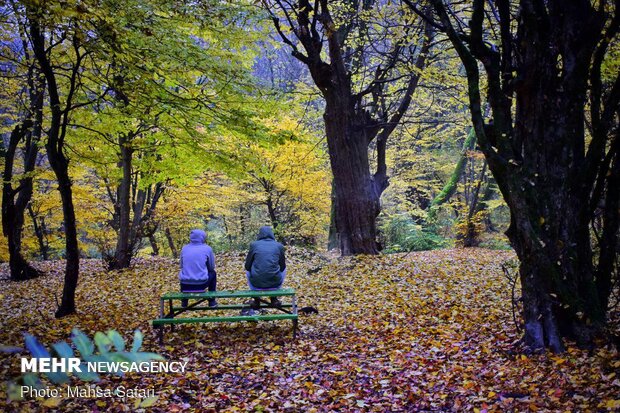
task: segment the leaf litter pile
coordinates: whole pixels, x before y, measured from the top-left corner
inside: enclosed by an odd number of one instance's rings
[[[83,260],[77,295],[78,315],[54,320],[55,298],[61,294],[64,262],[38,263],[46,275],[38,279],[20,283],[8,282],[7,268],[3,267],[0,284],[1,318],[0,344],[23,347],[23,332],[30,332],[46,345],[68,339],[74,326],[92,337],[96,331],[117,330],[128,340],[136,327],[145,333],[144,351],[157,351],[170,361],[188,361],[185,374],[128,373],[123,377],[104,375],[97,385],[103,389],[116,387],[154,389],[157,398],[150,407],[140,407],[141,399],[89,398],[30,399],[8,403],[4,384],[0,396],[0,411],[137,411],[175,412],[242,411],[315,412],[348,411],[404,412],[413,411],[611,411],[620,409],[620,359],[615,348],[603,347],[589,352],[569,345],[565,355],[527,354],[518,344],[519,336],[512,318],[510,284],[500,268],[503,262],[515,259],[512,253],[479,249],[434,251],[373,257],[335,258],[289,247],[286,286],[297,289],[299,307],[314,306],[320,313],[300,316],[300,335],[293,342],[289,320],[254,323],[220,323],[179,325],[173,333],[167,326],[164,347],[160,347],[149,321],[158,317],[158,297],[165,292],[178,290],[177,263],[169,258],[139,258],[129,271],[107,273],[98,260]],[[247,289],[242,269],[243,253],[217,255],[218,289]],[[19,359],[23,354],[1,354],[0,377],[5,381],[19,375]]]

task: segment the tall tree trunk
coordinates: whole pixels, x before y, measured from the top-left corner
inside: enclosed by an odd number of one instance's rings
[[[267,196],[265,203],[267,207],[271,223],[274,230],[277,229],[280,223],[272,197],[270,193],[268,193]]]
[[[599,243],[600,250],[599,263],[596,274],[597,285],[602,308],[607,308],[609,304],[609,299],[613,286],[612,275],[614,271],[614,266],[618,266],[618,250],[620,247],[618,229],[620,226],[620,217],[618,213],[620,209],[620,127],[616,131],[616,139],[615,158],[612,163],[611,168],[608,174],[608,179],[604,203],[603,218],[603,229]],[[620,272],[620,268],[616,267],[616,272]],[[620,119],[620,112],[618,116]]]
[[[335,191],[333,182],[332,180],[331,189],[331,194],[330,201],[331,199],[330,216],[330,220],[328,238],[328,243],[327,247],[328,251],[330,251],[339,247],[339,241],[338,234],[336,226],[336,220],[335,216],[336,212],[335,205]]]
[[[114,270],[123,269],[129,267],[133,251],[130,245],[130,236],[131,228],[130,213],[131,211],[130,198],[132,171],[132,163],[133,149],[126,135],[121,133],[118,139],[120,154],[120,164],[122,171],[121,183],[118,189],[116,199],[119,207],[114,209],[118,211],[119,224],[118,231],[117,242],[113,259],[109,264],[109,269]]]
[[[72,196],[72,183],[68,173],[68,161],[62,153],[55,150],[55,148],[48,144],[47,147],[48,158],[57,178],[59,191],[61,196],[64,222],[66,269],[61,303],[55,315],[58,318],[75,313],[75,293],[77,286],[79,274],[79,251],[75,213]]]
[[[15,126],[9,138],[9,144],[5,156],[5,164],[3,176],[2,219],[3,233],[7,238],[9,249],[10,276],[12,280],[23,280],[33,278],[39,275],[39,272],[27,263],[22,254],[22,236],[25,219],[25,211],[31,201],[33,190],[33,179],[29,174],[34,171],[39,150],[39,144],[42,134],[43,110],[45,91],[45,79],[39,76],[39,72],[32,63],[28,70],[27,84],[29,101],[23,122]],[[18,188],[13,188],[14,163],[19,143],[23,143],[23,177],[19,180]],[[30,60],[27,44],[24,40],[24,51],[27,60]]]
[[[239,204],[239,231],[242,237],[245,233],[247,228],[248,214],[248,208],[246,208],[243,204]],[[225,227],[227,235],[228,233],[230,245],[232,245],[232,235],[229,230],[229,229],[225,222]]]
[[[33,122],[28,120],[13,129],[5,156],[5,164],[3,176],[2,215],[2,222],[3,232],[7,239],[8,243],[10,276],[12,280],[17,281],[30,279],[39,275],[38,271],[29,265],[22,254],[22,236],[24,221],[24,211],[32,195],[32,177],[21,178],[18,188],[14,189],[11,182],[13,177],[13,166],[19,142],[32,140],[26,137],[32,133]],[[30,163],[29,156],[37,157],[36,141],[33,148],[28,148],[29,143],[25,142],[26,148],[24,173],[31,172],[34,168],[34,159]]]
[[[45,235],[46,227],[44,219],[42,217],[41,222],[37,222],[37,218],[30,203],[27,208],[31,219],[33,224],[33,228],[38,241],[40,254],[42,260],[48,260],[49,258],[48,254],[49,246],[45,239]]]
[[[404,92],[397,96],[397,105],[386,105],[389,89],[386,85],[394,74],[392,70],[400,61],[413,58],[413,54],[405,58],[405,52],[414,49],[399,40],[390,45],[391,49],[376,59],[384,59],[381,64],[371,69],[375,74],[369,84],[358,93],[353,93],[357,86],[352,80],[352,72],[370,70],[363,67],[367,58],[363,53],[366,48],[364,42],[368,36],[368,27],[363,19],[356,20],[354,15],[349,15],[350,20],[336,23],[331,15],[330,2],[322,0],[313,3],[303,0],[294,5],[280,0],[267,0],[263,2],[271,14],[274,25],[284,43],[292,48],[294,57],[307,65],[314,82],[321,92],[326,104],[325,111],[323,115],[333,178],[334,206],[334,217],[341,255],[366,254],[378,254],[380,247],[376,239],[376,218],[380,211],[379,197],[389,184],[385,159],[386,144],[389,137],[400,123],[409,106],[425,65],[433,33],[431,24],[425,24],[423,40],[414,62],[409,62],[417,69],[409,78]],[[272,10],[277,8],[286,15],[286,23],[299,41],[303,53],[281,28],[279,18]],[[377,149],[377,166],[375,174],[371,174],[368,152],[370,143],[376,138]],[[371,13],[375,2],[369,1],[361,4],[349,4],[351,11]],[[354,47],[347,40],[347,36],[355,32],[362,41]],[[388,106],[396,109],[388,114]]]
[[[152,234],[148,237],[153,251],[151,255],[156,256],[160,255],[159,254],[159,248],[156,240],[154,235]]]
[[[61,106],[59,90],[54,70],[50,61],[45,44],[45,37],[39,24],[39,14],[37,10],[28,9],[29,27],[34,54],[42,72],[46,79],[51,113],[51,122],[48,131],[48,139],[45,145],[49,162],[56,177],[61,198],[64,222],[65,240],[66,270],[61,304],[54,316],[58,318],[75,313],[75,293],[77,286],[79,274],[79,252],[75,214],[72,196],[71,181],[68,171],[69,161],[64,154],[64,141],[68,124],[69,116],[77,86],[77,80],[82,60],[84,56],[80,54],[77,39],[73,42],[76,60],[73,65],[69,77],[69,90],[66,96],[66,104],[63,110]]]
[[[466,218],[466,232],[463,241],[463,247],[467,248],[472,247],[476,247],[480,244],[478,229],[473,219],[476,213],[481,211],[479,199],[480,191],[487,167],[486,161],[484,161],[482,169],[479,176],[477,184],[468,206],[468,210]]]
[[[560,13],[550,4],[550,11],[557,26],[552,28],[550,21],[541,22],[542,15],[524,5],[519,28],[520,37],[523,42],[520,52],[520,69],[522,80],[516,90],[516,113],[514,129],[514,140],[521,143],[525,156],[515,157],[521,180],[514,180],[509,169],[494,167],[496,178],[501,175],[501,185],[510,191],[508,201],[513,219],[507,233],[521,261],[521,277],[524,290],[525,342],[539,349],[546,345],[555,351],[561,351],[561,336],[573,338],[582,344],[591,343],[594,334],[602,329],[606,313],[596,289],[590,236],[589,193],[582,193],[578,168],[585,163],[584,137],[585,107],[590,60],[601,28],[592,31],[601,21],[582,19],[591,12],[589,2],[578,2]],[[492,169],[495,163],[489,162]]]
[[[175,244],[174,245],[174,240],[172,236],[169,228],[166,228],[165,231],[166,238],[168,243],[168,245],[174,258],[176,259],[179,257],[178,250]]]
[[[615,9],[613,18],[605,13],[604,2],[600,2],[596,11],[588,0],[535,2],[520,0],[516,37],[509,1],[497,1],[497,9],[501,48],[490,47],[484,28],[486,1],[474,0],[467,36],[463,36],[441,0],[432,0],[444,28],[464,64],[467,73],[472,120],[484,155],[511,212],[511,222],[507,234],[520,260],[520,276],[522,284],[525,328],[524,342],[533,349],[549,348],[556,352],[563,351],[562,337],[572,337],[582,344],[592,345],[594,335],[601,332],[605,324],[608,289],[601,288],[601,280],[608,280],[610,268],[598,267],[606,273],[596,274],[589,226],[605,187],[612,198],[605,207],[610,234],[618,231],[618,191],[610,186],[617,178],[609,167],[618,156],[618,143],[609,133],[617,123],[616,112],[620,99],[620,76],[616,77],[606,96],[601,92],[601,66],[609,45],[620,29],[620,16]],[[481,108],[479,61],[487,74],[488,96],[494,123],[485,126]],[[591,95],[592,138],[586,142],[584,129],[587,92]],[[601,243],[601,251],[616,241],[616,235],[610,236]],[[516,100],[515,121],[512,120],[513,95]]]
[[[324,115],[325,126],[334,185],[335,199],[335,216],[336,228],[339,235],[340,251],[343,256],[362,253],[369,254],[378,254],[378,245],[376,239],[376,226],[375,221],[380,211],[379,197],[374,187],[368,157],[368,137],[365,132],[367,126],[365,120],[354,112],[349,92],[347,90],[330,94],[326,98],[326,107]]]

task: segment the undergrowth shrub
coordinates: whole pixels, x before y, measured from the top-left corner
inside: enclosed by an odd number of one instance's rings
[[[379,227],[384,248],[384,252],[390,253],[394,252],[417,251],[431,250],[449,247],[451,245],[451,241],[437,234],[434,228],[430,226],[426,227],[415,223],[412,218],[403,214],[399,214],[386,217],[380,221]]]

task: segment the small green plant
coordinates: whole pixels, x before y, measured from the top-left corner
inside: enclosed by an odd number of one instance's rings
[[[511,244],[504,238],[498,237],[494,237],[480,243],[479,247],[495,250],[511,250],[512,248]]]
[[[411,218],[402,214],[384,218],[380,228],[385,241],[385,253],[395,252],[416,251],[430,250],[443,248],[449,246],[449,241],[436,233],[432,227],[424,227],[415,223]]]

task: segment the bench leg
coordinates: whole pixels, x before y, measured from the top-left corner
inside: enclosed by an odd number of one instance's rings
[[[163,341],[164,325],[159,325],[161,326],[157,326],[159,331],[158,332],[159,342],[160,346],[163,346]],[[164,317],[164,300],[160,298],[160,309],[159,313],[160,319]]]
[[[297,315],[297,306],[296,297],[294,294],[292,297],[292,304],[291,313]],[[298,319],[293,319],[293,339],[296,339],[298,326]]]
[[[174,318],[175,315],[173,311],[173,307],[172,300],[170,300],[169,299],[168,304],[169,302],[170,318]],[[174,324],[171,324],[171,331],[174,332]]]

